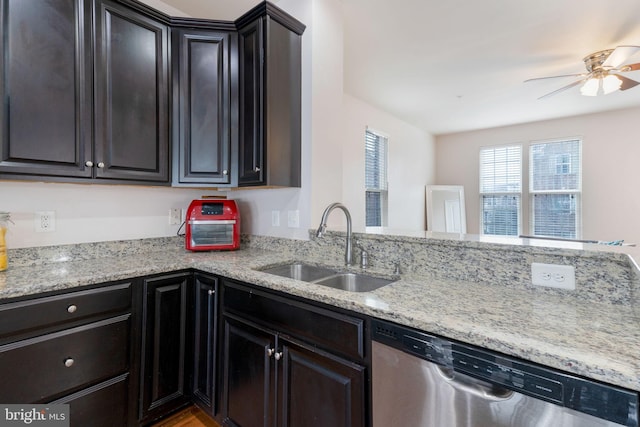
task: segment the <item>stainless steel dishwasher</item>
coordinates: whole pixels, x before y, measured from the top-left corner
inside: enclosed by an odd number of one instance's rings
[[[483,349],[455,342],[391,323],[374,319],[372,326],[372,403],[373,427],[584,427],[623,426],[638,427],[638,393],[572,375]]]

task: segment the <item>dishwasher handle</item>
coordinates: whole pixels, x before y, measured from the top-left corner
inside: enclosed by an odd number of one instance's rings
[[[504,401],[510,399],[515,392],[506,388],[483,381],[441,366],[434,365],[439,375],[453,387],[465,393],[469,393],[486,400],[493,401]]]

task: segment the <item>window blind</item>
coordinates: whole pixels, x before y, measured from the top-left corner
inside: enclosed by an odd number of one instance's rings
[[[366,226],[372,227],[377,226],[383,226],[386,220],[387,198],[387,169],[388,143],[387,138],[367,129],[365,133],[365,190]]]
[[[519,235],[521,219],[522,163],[522,148],[519,144],[512,146],[488,147],[480,149],[480,177],[481,217],[483,234],[500,235]]]
[[[480,152],[480,193],[521,193],[522,159],[522,147],[518,145],[515,146],[509,146],[482,148]]]
[[[365,136],[365,185],[367,190],[387,190],[387,138],[367,130]]]

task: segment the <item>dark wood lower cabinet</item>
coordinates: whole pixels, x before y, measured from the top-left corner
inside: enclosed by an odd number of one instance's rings
[[[280,413],[277,425],[284,427],[322,427],[326,426],[339,427],[357,427],[365,425],[365,394],[366,372],[365,367],[320,351],[282,342],[282,359],[278,362],[281,366],[280,402]]]
[[[127,422],[129,403],[127,398],[129,387],[129,374],[127,373],[115,378],[64,398],[50,403],[55,404],[69,404],[70,414],[70,423],[71,427],[103,427],[126,426]]]
[[[188,313],[190,302],[189,294],[191,273],[179,273],[144,279],[143,323],[142,332],[141,377],[139,419],[142,423],[146,423],[188,403],[190,397],[188,380],[189,376],[189,356],[188,348],[190,344],[188,320]]]
[[[274,368],[275,334],[233,319],[225,318],[224,323],[223,365],[224,391],[223,411],[224,425],[248,427],[273,426],[273,413],[275,398]]]
[[[70,404],[70,426],[122,426],[133,425],[129,421],[133,405],[129,394],[131,383],[131,348],[135,338],[131,331],[135,322],[131,309],[132,290],[138,282],[132,280],[120,283],[94,286],[87,289],[61,293],[56,295],[18,300],[0,304],[0,377],[4,386],[0,386],[0,402],[20,404]]]
[[[224,317],[224,395],[222,411],[224,425],[236,427],[268,427],[272,426],[287,427],[364,427],[366,418],[366,368],[359,364],[351,362],[307,344],[286,339],[277,332],[232,315]]]
[[[213,276],[195,272],[194,279],[195,296],[194,307],[194,352],[192,400],[209,415],[214,416],[216,412],[217,382],[217,312],[218,278]]]

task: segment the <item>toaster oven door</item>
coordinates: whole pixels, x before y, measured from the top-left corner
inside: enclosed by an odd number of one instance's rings
[[[230,246],[234,244],[234,229],[236,225],[236,220],[192,220],[188,222],[191,229],[190,248],[198,248],[222,246]]]

